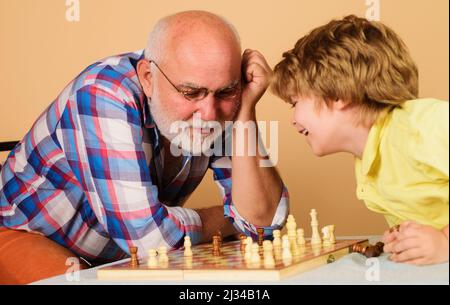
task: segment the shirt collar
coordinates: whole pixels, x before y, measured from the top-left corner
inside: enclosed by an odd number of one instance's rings
[[[377,118],[375,122],[372,126],[369,132],[361,160],[361,169],[363,175],[369,175],[375,164],[377,163],[379,155],[379,150],[381,139],[384,133],[386,124],[389,116],[388,115],[390,111],[387,110],[380,113]]]

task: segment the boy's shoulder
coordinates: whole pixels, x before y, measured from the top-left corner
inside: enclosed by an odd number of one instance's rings
[[[448,101],[432,98],[421,98],[423,99],[410,100],[405,102],[401,107],[402,109],[415,118],[427,117],[427,116],[435,114],[436,115],[442,115],[446,113],[448,116],[449,103]]]
[[[409,131],[423,130],[427,128],[431,128],[438,125],[445,124],[448,131],[449,109],[449,102],[447,101],[431,98],[422,98],[424,99],[409,100],[402,104],[402,106],[393,110],[391,120],[394,125],[399,125],[396,127],[402,127]]]
[[[406,101],[399,107],[395,108],[386,116],[381,117],[377,127],[381,130],[378,134],[381,138],[381,142],[385,145],[397,148],[401,150],[419,146],[434,140],[448,142],[449,126],[449,102],[431,98],[419,99]]]

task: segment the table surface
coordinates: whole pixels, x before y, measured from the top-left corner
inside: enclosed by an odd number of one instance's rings
[[[32,283],[36,285],[88,285],[92,284],[97,285],[109,284],[182,285],[209,285],[213,284],[222,285],[253,285],[257,284],[280,285],[315,284],[350,284],[363,285],[392,284],[436,284],[449,285],[449,263],[427,266],[414,266],[406,264],[395,263],[389,260],[389,255],[385,254],[377,258],[368,259],[357,253],[352,253],[331,264],[324,265],[307,272],[301,273],[279,281],[256,282],[222,281],[108,281],[98,280],[96,275],[98,267],[80,271],[79,276],[79,280],[72,280],[64,275],[57,276]],[[347,239],[357,239],[362,238],[369,239],[369,243],[375,243],[379,240],[378,236],[350,236],[340,238]],[[124,262],[130,259],[126,259],[103,266],[110,266]]]

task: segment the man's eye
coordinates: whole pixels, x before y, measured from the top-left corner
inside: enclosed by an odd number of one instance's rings
[[[201,94],[202,91],[200,90],[185,90],[184,92],[183,90],[183,95],[188,98],[198,98]]]
[[[225,99],[233,97],[235,97],[239,91],[237,88],[229,88],[220,91],[216,93],[216,97],[220,99]]]

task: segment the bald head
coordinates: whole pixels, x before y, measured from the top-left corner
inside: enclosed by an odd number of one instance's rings
[[[185,52],[201,54],[206,52],[211,53],[217,53],[236,52],[241,53],[240,41],[239,36],[233,25],[220,16],[204,11],[186,11],[165,17],[157,22],[150,34],[148,44],[145,53],[145,58],[161,62],[170,56],[172,59],[175,53]]]

